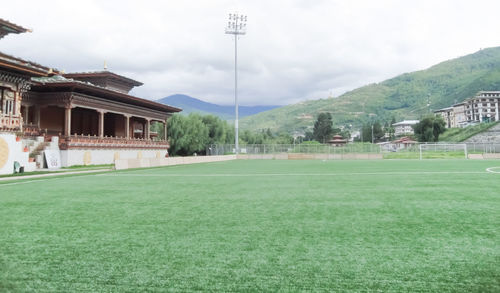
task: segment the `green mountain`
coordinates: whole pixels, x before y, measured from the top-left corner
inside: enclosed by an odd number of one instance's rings
[[[204,115],[211,114],[225,120],[234,120],[235,114],[235,110],[233,105],[230,106],[226,106],[209,103],[183,94],[176,94],[157,100],[157,102],[177,107],[182,109],[181,115],[187,115],[190,113],[198,113]],[[269,105],[261,106],[239,106],[239,117],[244,117],[280,107],[276,105]]]
[[[410,73],[406,73],[380,83],[367,85],[344,94],[341,97],[307,101],[264,112],[241,119],[240,126],[243,129],[257,130],[270,128],[271,130],[293,132],[311,129],[319,112],[331,112],[335,126],[350,125],[356,127],[367,121],[390,121],[393,116],[396,120],[409,119],[417,119],[432,110],[448,107],[467,98],[474,96],[480,90],[500,90],[500,46],[481,50],[475,53],[440,63],[425,70]]]

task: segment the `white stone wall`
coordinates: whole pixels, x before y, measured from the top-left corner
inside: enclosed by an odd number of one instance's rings
[[[61,150],[61,162],[63,167],[78,165],[89,165],[112,164],[118,159],[139,159],[160,158],[164,158],[167,152],[166,150],[148,150],[126,149],[97,149],[93,150],[79,149],[72,149],[68,150]]]
[[[8,174],[12,174],[14,169],[14,161],[19,162],[21,167],[24,167],[24,172],[34,171],[35,167],[36,167],[35,163],[29,163],[29,153],[23,151],[22,141],[16,141],[16,134],[5,134],[0,134],[0,174],[3,175]]]
[[[118,170],[134,168],[142,168],[166,166],[201,163],[216,162],[234,160],[236,159],[236,155],[223,155],[219,156],[201,156],[179,157],[160,158],[156,158],[130,159],[119,159],[115,161],[115,169]]]

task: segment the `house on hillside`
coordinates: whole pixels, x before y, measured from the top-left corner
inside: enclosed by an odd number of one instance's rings
[[[445,126],[446,128],[450,128],[455,127],[455,121],[454,112],[454,108],[452,107],[448,107],[446,108],[440,109],[436,111],[434,111],[435,114],[441,116],[443,120],[444,122],[445,120]]]
[[[396,136],[409,135],[413,135],[414,131],[413,126],[418,123],[419,123],[419,120],[406,120],[392,124],[394,128],[395,133],[393,134]]]
[[[499,118],[499,113],[500,91],[480,91],[476,96],[472,98],[465,101],[465,115],[468,122],[485,122],[498,121],[500,117]]]
[[[440,115],[446,123],[447,128],[461,127],[484,122],[500,121],[499,102],[500,104],[500,91],[480,91],[472,98],[467,99],[463,102],[455,104],[451,107],[440,109],[433,112],[437,115]]]

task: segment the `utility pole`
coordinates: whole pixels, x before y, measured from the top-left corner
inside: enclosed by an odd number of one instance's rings
[[[229,14],[229,19],[228,24],[224,33],[234,35],[235,47],[235,63],[234,61],[235,68],[234,73],[235,71],[235,89],[234,93],[235,99],[235,151],[237,155],[239,153],[238,122],[238,104],[237,81],[237,44],[238,36],[246,34],[246,26],[247,16],[241,15],[237,13],[232,13],[234,14]]]
[[[372,145],[374,142],[374,126],[372,123],[371,128]]]

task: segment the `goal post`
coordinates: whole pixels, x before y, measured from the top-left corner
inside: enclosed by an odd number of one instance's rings
[[[467,144],[419,144],[419,156],[420,160],[425,159],[440,158],[444,159],[449,158],[449,159],[456,158],[463,158],[467,159],[468,157],[467,148]]]

